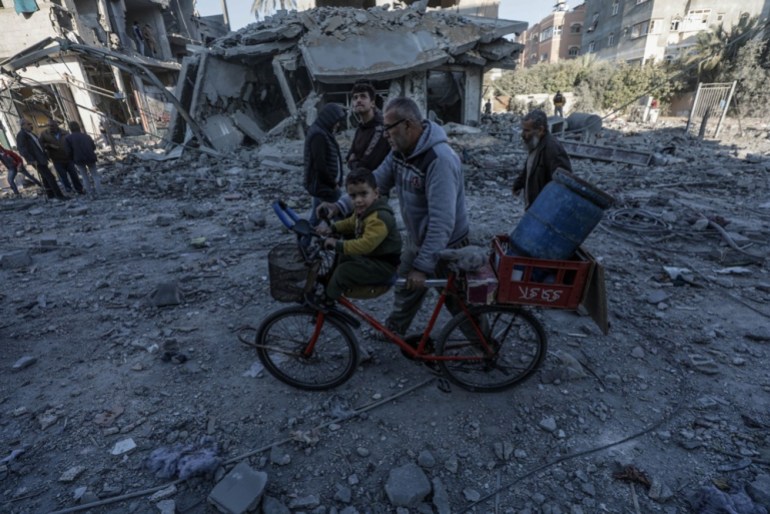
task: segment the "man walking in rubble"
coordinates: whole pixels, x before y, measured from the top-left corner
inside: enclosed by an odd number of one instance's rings
[[[48,198],[55,198],[63,200],[67,199],[60,189],[54,176],[48,166],[48,157],[36,135],[32,131],[32,125],[31,121],[22,119],[21,122],[21,129],[16,136],[17,147],[20,153],[29,164],[35,166],[42,181],[46,194]]]
[[[345,111],[341,105],[334,103],[329,103],[322,108],[316,120],[309,128],[304,145],[304,182],[305,188],[312,198],[312,207],[310,217],[310,226],[316,226],[319,222],[316,211],[317,207],[324,202],[335,202],[340,198],[343,175],[343,166],[340,148],[335,138],[335,134],[346,115]]]
[[[522,142],[528,153],[524,168],[515,180],[512,189],[514,195],[524,192],[524,202],[526,210],[533,203],[547,183],[551,181],[553,173],[557,168],[572,171],[570,158],[558,139],[551,134],[548,129],[548,120],[544,111],[537,109],[525,115],[521,122]]]
[[[359,80],[354,85],[351,93],[352,97],[352,107],[359,124],[352,141],[351,147],[346,157],[347,166],[351,171],[358,168],[365,168],[371,170],[375,170],[390,152],[390,146],[383,132],[383,118],[382,114],[375,104],[376,93],[374,88],[370,82],[365,80]]]
[[[40,141],[54,165],[56,171],[65,190],[70,194],[73,190],[80,194],[85,193],[77,171],[72,161],[71,156],[65,144],[65,139],[68,133],[60,128],[59,124],[56,120],[51,119],[48,125],[48,129],[42,132],[40,136]]]

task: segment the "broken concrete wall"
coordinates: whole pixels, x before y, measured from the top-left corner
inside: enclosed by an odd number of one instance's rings
[[[250,70],[242,65],[229,63],[221,60],[211,59],[208,64],[208,68],[202,90],[202,94],[211,106],[217,107],[221,105],[224,108],[228,105],[235,99],[240,98],[242,91],[248,82]]]

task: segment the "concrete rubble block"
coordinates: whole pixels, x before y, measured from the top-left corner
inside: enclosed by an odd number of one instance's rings
[[[227,514],[240,514],[255,509],[261,499],[268,481],[268,477],[266,473],[253,470],[246,462],[240,462],[216,485],[207,498],[209,502],[221,512]]]
[[[425,499],[431,491],[431,485],[426,475],[420,467],[413,463],[410,463],[400,467],[392,469],[389,474],[388,479],[385,485],[385,491],[390,501],[394,506],[409,507],[414,507]]]
[[[273,497],[265,496],[262,502],[262,514],[289,514],[291,513],[290,509],[286,506],[279,500]]]
[[[747,485],[746,490],[749,496],[757,503],[763,505],[770,513],[770,474],[760,474],[756,476],[755,480]]]
[[[32,263],[32,257],[27,250],[1,255],[0,258],[0,268],[5,269],[17,269],[29,267]]]
[[[158,285],[149,295],[149,300],[153,306],[159,307],[179,305],[182,301],[182,294],[178,284],[175,282],[166,282]]]
[[[242,144],[244,138],[244,134],[238,130],[231,118],[225,115],[216,115],[208,118],[202,128],[203,131],[216,150],[220,152],[230,152]]]
[[[12,367],[13,371],[19,371],[28,367],[36,363],[37,361],[37,357],[26,355],[28,356],[23,356],[16,361]]]
[[[521,48],[521,45],[504,39],[500,39],[491,43],[479,46],[478,51],[483,58],[493,61],[498,61],[510,55]]]
[[[433,505],[435,506],[437,514],[451,514],[451,508],[449,495],[441,479],[437,477],[433,479]]]
[[[174,500],[168,500],[163,500],[156,503],[157,508],[161,514],[176,514],[176,504]]]
[[[253,140],[261,144],[265,140],[266,136],[265,132],[260,128],[254,120],[241,111],[237,111],[232,115],[232,119],[236,126],[246,135]]]

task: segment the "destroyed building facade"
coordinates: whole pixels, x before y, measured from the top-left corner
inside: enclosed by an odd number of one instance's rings
[[[194,13],[194,0],[40,0],[29,3],[28,12],[16,12],[22,7],[0,7],[0,24],[3,28],[3,36],[0,40],[0,120],[2,124],[0,143],[14,147],[20,117],[30,119],[35,127],[43,127],[49,118],[65,121],[78,121],[87,133],[98,134],[100,118],[109,119],[114,130],[130,133],[158,133],[169,123],[169,92],[173,91],[181,66],[179,62],[190,44],[199,44],[227,33],[227,26],[215,17],[201,18]]]
[[[449,11],[426,10],[424,6],[393,10],[383,6],[366,9],[324,7],[303,11],[282,11],[262,22],[253,24],[222,38],[184,60],[176,93],[184,107],[202,127],[205,141],[219,151],[227,151],[251,140],[258,142],[271,133],[284,132],[293,137],[302,137],[304,128],[314,121],[316,108],[333,101],[349,107],[349,92],[356,79],[369,79],[378,91],[380,107],[388,98],[405,95],[414,99],[425,113],[444,122],[476,123],[482,110],[483,74],[493,68],[515,69],[522,46],[503,37],[519,35],[528,25],[524,22],[460,15]],[[169,132],[173,142],[181,143],[192,137],[180,112],[172,120]]]

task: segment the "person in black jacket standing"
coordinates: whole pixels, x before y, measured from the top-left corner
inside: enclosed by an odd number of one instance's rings
[[[310,127],[306,136],[304,147],[304,182],[305,188],[312,198],[312,208],[310,216],[310,224],[315,227],[319,222],[316,213],[317,208],[321,203],[337,201],[341,195],[341,188],[343,177],[343,165],[340,149],[335,137],[340,123],[345,117],[345,111],[341,105],[334,103],[329,103],[322,108],[317,119]]]
[[[513,184],[512,191],[515,196],[523,190],[525,209],[528,209],[545,186],[551,180],[554,171],[559,168],[572,172],[571,161],[566,151],[557,138],[548,131],[548,120],[544,111],[537,109],[524,116],[521,123],[522,131],[521,135],[523,144],[527,150],[528,154],[524,168]]]
[[[57,181],[48,166],[48,158],[38,138],[32,131],[32,123],[28,120],[21,120],[21,129],[16,136],[17,147],[19,152],[29,164],[35,166],[42,180],[45,192],[48,198],[55,198],[63,200],[67,198],[62,192],[57,183]]]
[[[384,136],[382,112],[375,105],[376,92],[371,83],[365,80],[359,80],[354,85],[351,93],[352,99],[351,105],[358,124],[350,149],[346,157],[346,162],[350,171],[360,168],[375,170],[385,158],[391,150],[390,145]]]
[[[95,143],[91,136],[82,132],[79,123],[73,121],[68,124],[70,134],[66,136],[64,141],[67,150],[75,166],[82,178],[82,182],[88,194],[95,197],[101,192],[100,180],[96,164],[97,159],[95,151],[96,147]]]

